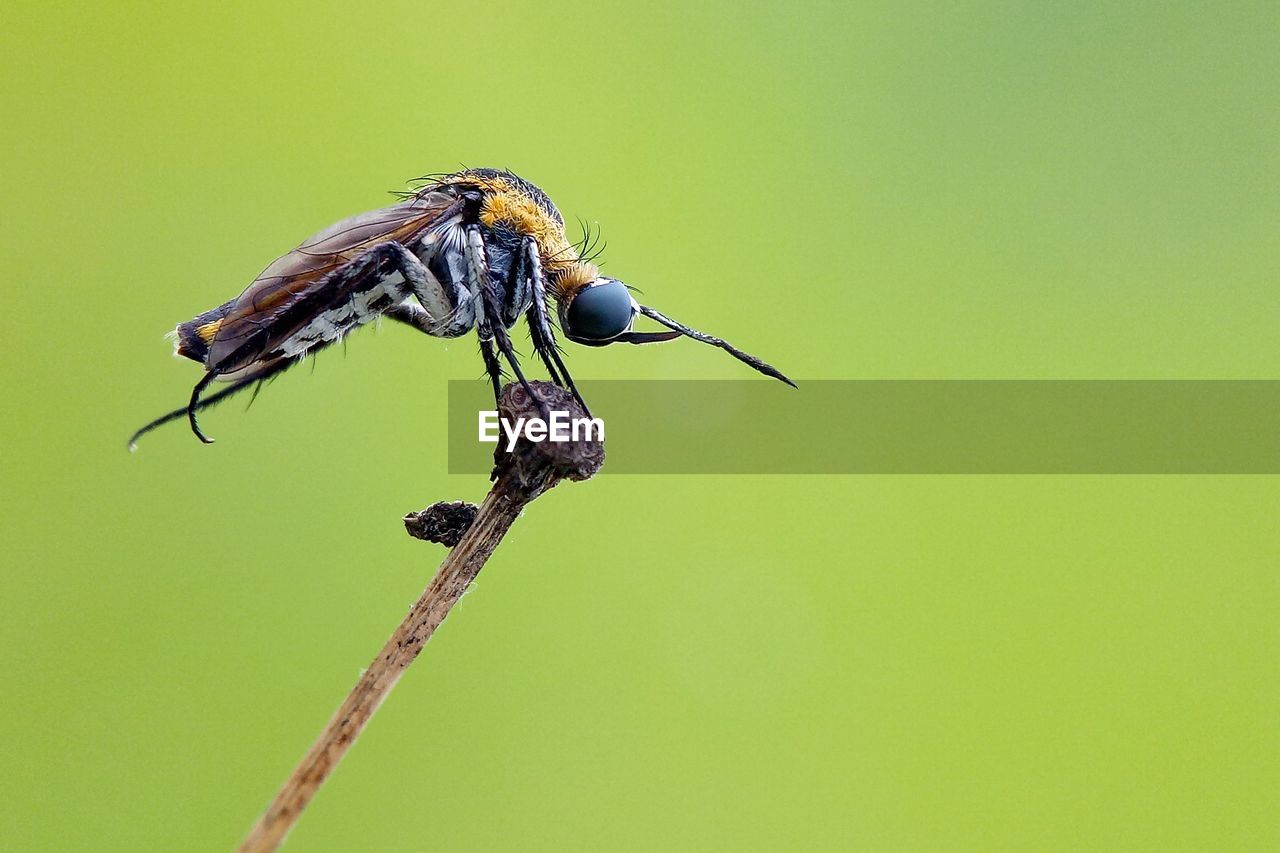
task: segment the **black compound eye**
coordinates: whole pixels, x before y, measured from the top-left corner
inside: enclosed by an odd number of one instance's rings
[[[632,321],[632,300],[626,287],[622,282],[612,279],[605,279],[582,290],[572,299],[565,317],[566,333],[569,337],[595,341],[607,341],[627,331]]]

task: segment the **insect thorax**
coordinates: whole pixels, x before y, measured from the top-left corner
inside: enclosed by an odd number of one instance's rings
[[[534,184],[507,171],[492,169],[468,169],[440,179],[439,185],[473,186],[485,194],[479,218],[485,229],[491,265],[505,269],[523,236],[532,236],[537,242],[551,295],[560,298],[575,291],[596,278],[599,269],[580,258],[577,250],[566,237],[563,218],[548,196]]]

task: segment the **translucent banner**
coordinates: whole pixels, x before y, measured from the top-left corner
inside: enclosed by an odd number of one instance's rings
[[[801,381],[797,390],[774,381],[598,381],[581,383],[580,391],[606,432],[607,474],[1280,474],[1280,381],[1020,381]],[[449,382],[449,473],[485,473],[491,468],[495,443],[480,441],[482,415],[495,409],[487,382]],[[506,434],[489,415],[490,432],[505,446]]]

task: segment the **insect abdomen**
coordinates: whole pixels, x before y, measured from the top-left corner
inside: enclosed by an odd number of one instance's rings
[[[202,364],[206,363],[210,347],[216,335],[222,319],[230,313],[237,300],[232,300],[201,314],[192,320],[179,324],[175,330],[177,344],[174,354],[191,359]]]
[[[343,300],[319,313],[300,329],[280,344],[276,352],[271,354],[286,357],[299,357],[341,339],[349,332],[359,326],[369,322],[394,305],[404,300],[408,294],[403,278],[396,273],[384,277],[372,287],[350,294]]]

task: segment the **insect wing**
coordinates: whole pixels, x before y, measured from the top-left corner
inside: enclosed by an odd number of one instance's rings
[[[460,207],[455,198],[442,192],[428,192],[389,207],[356,215],[327,227],[269,265],[235,301],[232,308],[219,325],[209,351],[207,365],[219,373],[227,373],[246,366],[293,335],[311,319],[305,305],[323,292],[333,274],[369,248],[390,241],[407,242],[452,217]],[[329,303],[336,294],[330,294],[324,301]]]

